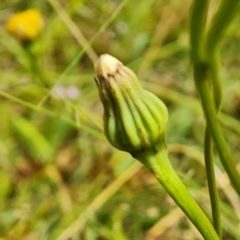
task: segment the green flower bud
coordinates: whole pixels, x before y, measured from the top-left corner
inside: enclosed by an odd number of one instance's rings
[[[126,151],[135,156],[139,154],[151,151],[156,152],[159,144],[163,142],[167,126],[168,118],[168,114],[167,109],[163,102],[152,93],[142,88],[138,79],[134,72],[125,66],[117,59],[107,54],[105,54],[100,56],[99,60],[95,65],[96,76],[95,79],[99,92],[100,97],[104,107],[104,129],[106,137],[113,146],[120,150]]]

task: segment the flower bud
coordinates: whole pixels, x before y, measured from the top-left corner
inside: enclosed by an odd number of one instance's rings
[[[118,149],[129,152],[134,156],[146,152],[153,151],[157,151],[158,144],[164,141],[165,134],[168,120],[168,112],[166,107],[162,101],[150,92],[142,88],[138,79],[134,72],[125,66],[117,59],[107,54],[103,54],[95,65],[96,76],[95,80],[98,87],[100,97],[104,107],[104,127],[105,135],[111,144]]]
[[[14,14],[7,22],[6,27],[9,32],[10,33],[16,38],[21,41],[25,42],[34,40],[40,33],[43,27],[43,20],[41,15],[39,11],[35,9],[30,9],[25,11],[24,11]]]

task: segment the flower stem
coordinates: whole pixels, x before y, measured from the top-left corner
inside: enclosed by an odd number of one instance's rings
[[[23,44],[23,47],[27,55],[29,63],[29,68],[34,77],[36,77],[41,83],[45,88],[49,88],[50,87],[49,82],[45,74],[40,67],[38,61],[38,57],[34,52],[32,48],[33,48],[33,44],[32,42],[28,42]]]
[[[216,185],[216,181],[214,169],[213,154],[213,142],[208,127],[206,126],[204,142],[204,156],[206,171],[208,185],[210,198],[211,206],[212,213],[213,225],[220,239],[222,239],[222,235],[221,222],[220,213],[219,200],[218,193]]]
[[[206,35],[205,28],[206,15],[208,4],[208,0],[200,1],[202,0],[194,0],[190,29],[190,33],[194,74],[194,78],[196,87],[200,96],[208,127],[220,157],[223,166],[229,177],[236,191],[240,196],[240,176],[236,169],[236,165],[232,158],[230,150],[226,142],[217,116],[221,102],[221,83],[219,75],[219,61],[220,57],[219,52],[219,45],[220,41],[234,14],[239,6],[239,0],[227,1],[222,0]]]
[[[220,65],[221,67],[220,58],[220,49],[221,51],[220,44],[222,39],[227,29],[240,6],[240,0],[227,1],[223,0],[220,3],[218,8],[211,21],[211,23],[206,34],[205,45],[205,49],[207,63],[209,67],[208,68],[209,75],[212,86],[213,96],[215,101],[217,112],[219,112],[222,99],[222,87],[220,75]]]
[[[213,222],[215,229],[221,239],[221,226],[220,217],[219,202],[214,173],[214,168],[212,156],[213,148],[212,137],[218,151],[222,164],[228,175],[237,193],[240,195],[240,176],[236,169],[235,164],[232,158],[231,153],[223,134],[217,116],[221,106],[222,96],[222,87],[220,75],[220,44],[225,32],[240,5],[240,0],[229,1],[221,0],[218,8],[211,21],[207,32],[205,32],[205,23],[207,8],[207,4],[198,10],[201,0],[197,0],[194,2],[190,30],[192,51],[193,57],[192,58],[194,66],[194,76],[195,84],[200,96],[207,123],[205,135],[204,149],[206,170],[208,182],[210,198],[212,208]],[[200,38],[196,39],[196,28],[193,26],[201,26],[199,34]],[[196,14],[198,17],[194,18]]]
[[[192,51],[192,60],[195,66],[201,66],[201,62],[205,60],[205,53],[204,48],[206,33],[205,31],[206,27],[206,18],[209,4],[208,0],[200,1],[202,0],[196,0],[193,5],[192,12],[190,30],[190,36]],[[211,205],[212,217],[213,221],[213,225],[220,239],[222,235],[221,228],[221,222],[219,205],[219,201],[215,178],[213,158],[212,159],[213,151],[213,144],[209,128],[207,123],[205,132],[204,151],[204,156],[209,193]],[[221,82],[219,76],[218,65],[218,54],[216,54],[212,65],[211,72],[213,80],[215,86],[213,91],[214,93],[214,98],[216,105],[216,109],[219,109],[221,104],[222,94]],[[213,61],[209,61],[210,65]],[[200,77],[198,81],[201,81]],[[196,82],[196,77],[194,81]],[[196,83],[196,87],[198,86]]]
[[[199,62],[203,59],[204,49],[205,29],[207,14],[207,12],[209,4],[209,0],[195,0],[193,5],[192,8],[191,18],[190,27],[190,36],[191,50],[191,54],[192,62]]]
[[[216,109],[213,101],[211,93],[210,84],[207,78],[206,67],[204,64],[200,65],[194,66],[194,73],[195,83],[199,92],[200,97],[202,102],[202,106],[205,113],[206,119],[210,132],[215,144],[221,160],[223,166],[228,175],[233,186],[236,192],[240,195],[240,176],[236,168],[236,165],[233,159],[229,148],[224,137],[217,115]]]
[[[213,55],[213,51],[214,52],[219,49],[219,45],[226,31],[228,26],[230,25],[231,21],[237,12],[240,6],[240,0],[234,0],[230,1],[222,0],[221,1],[217,10],[212,20],[206,36],[206,53],[209,53],[209,55]]]
[[[167,192],[173,199],[175,202],[182,210],[196,227],[203,236],[205,240],[220,240],[212,225],[207,217],[199,206],[189,193],[185,186],[175,172],[172,167],[168,158],[167,149],[165,143],[161,143],[161,144],[157,153],[145,153],[139,156],[133,156],[135,157],[152,170],[155,175],[157,179],[162,185]]]

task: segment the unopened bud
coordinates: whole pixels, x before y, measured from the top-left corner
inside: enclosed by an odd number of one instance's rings
[[[163,102],[152,93],[142,88],[138,79],[134,72],[125,66],[117,59],[107,54],[101,55],[95,66],[96,75],[95,79],[98,87],[100,97],[104,107],[104,129],[106,137],[112,145],[120,150],[126,151],[135,156],[140,153],[152,151],[157,151],[158,144],[164,141],[165,134],[168,120],[168,114],[167,109]]]

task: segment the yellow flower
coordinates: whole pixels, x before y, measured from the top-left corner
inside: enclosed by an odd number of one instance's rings
[[[24,11],[14,14],[8,21],[6,25],[7,30],[15,37],[19,40],[22,41],[30,41],[35,39],[40,33],[43,27],[43,20],[41,15],[39,11],[35,9],[30,9],[25,11]]]

